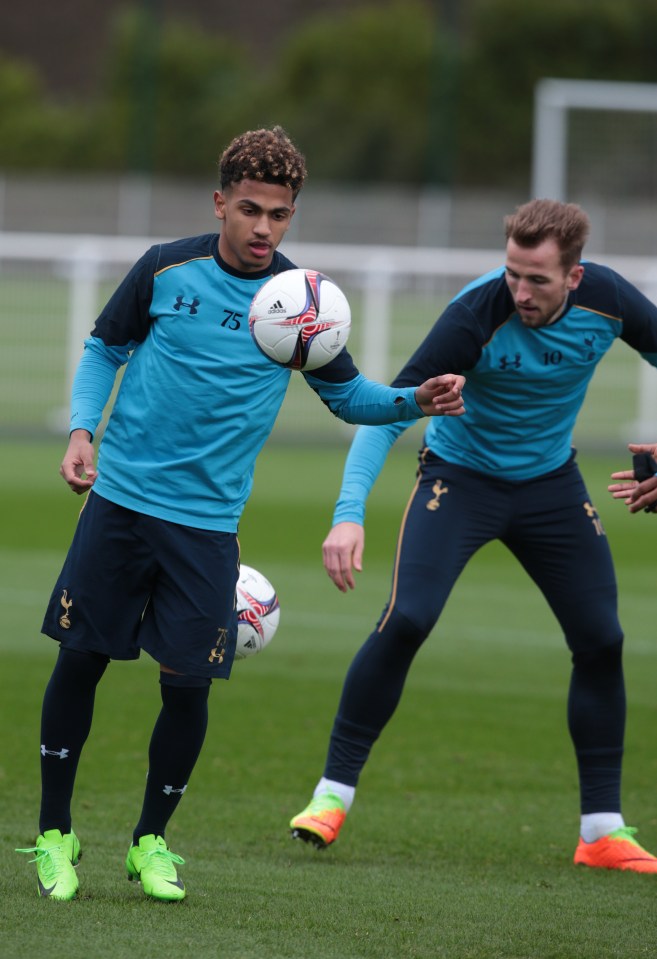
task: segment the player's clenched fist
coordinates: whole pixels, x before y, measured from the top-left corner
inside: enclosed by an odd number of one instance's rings
[[[466,412],[462,395],[462,390],[465,383],[465,377],[454,374],[445,374],[428,379],[416,390],[415,397],[417,403],[425,415],[431,416],[436,415],[459,416]]]
[[[78,494],[82,494],[90,489],[96,478],[96,470],[94,464],[94,450],[90,434],[87,430],[80,429],[72,431],[64,458],[60,467],[60,474],[72,490]]]

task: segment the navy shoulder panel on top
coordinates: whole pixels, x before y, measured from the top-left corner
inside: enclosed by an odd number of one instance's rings
[[[583,260],[584,270],[582,281],[572,297],[572,305],[599,313],[619,322],[620,326],[620,338],[634,349],[644,354],[657,354],[657,305],[634,285],[609,267]]]
[[[580,284],[570,297],[570,305],[591,310],[618,319],[622,319],[622,313],[617,280],[623,280],[608,267],[588,261],[581,261],[584,268],[584,273]]]
[[[145,252],[133,266],[109,300],[97,320],[91,335],[101,338],[106,346],[121,346],[131,343],[140,343],[145,339],[153,319],[150,313],[155,276],[171,267],[202,259],[213,259],[224,273],[251,280],[262,278],[294,268],[294,264],[285,256],[275,250],[271,264],[260,273],[243,273],[232,268],[221,259],[218,250],[219,233],[208,233],[154,245]]]
[[[153,246],[145,255],[147,259],[151,253],[155,258],[155,272],[170,266],[183,263],[198,258],[217,258],[218,252],[218,243],[219,235],[214,232],[191,237],[183,238]]]
[[[450,302],[411,357],[393,381],[393,386],[404,386],[415,385],[432,376],[447,373],[459,373],[472,369],[480,358],[484,345],[491,339],[495,332],[513,313],[514,305],[501,268],[483,276],[468,285]]]
[[[116,289],[101,312],[92,331],[92,335],[98,337],[108,346],[124,346],[130,343],[140,343],[146,338],[152,319],[150,315],[154,278],[156,274],[169,267],[195,259],[216,257],[218,234],[204,234],[152,246],[139,258]]]

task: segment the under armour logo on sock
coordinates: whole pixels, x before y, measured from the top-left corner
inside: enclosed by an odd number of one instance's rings
[[[41,744],[40,751],[42,756],[52,756],[57,757],[61,759],[67,758],[69,754],[69,749],[63,748],[57,751],[51,750],[46,749],[45,745]]]
[[[182,795],[185,791],[188,785],[186,785],[181,788],[177,789],[169,785],[165,785],[163,791],[165,795],[171,795],[172,793],[176,793]]]

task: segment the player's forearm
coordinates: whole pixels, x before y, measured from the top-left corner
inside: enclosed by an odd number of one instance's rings
[[[403,429],[402,424],[392,424],[387,426],[361,427],[356,433],[346,460],[341,488],[336,505],[333,518],[333,524],[346,521],[364,524],[366,500],[385,462],[388,452]]]
[[[361,374],[345,382],[328,383],[310,374],[306,374],[307,382],[315,389],[334,415],[348,423],[370,425],[380,425],[401,422],[409,423],[424,416],[415,399],[415,387],[405,387],[393,388],[368,379]]]
[[[76,372],[72,388],[71,405],[70,432],[83,428],[93,437],[106,405],[110,397],[118,369],[121,364],[118,353],[111,348],[106,347],[102,342],[93,337],[85,342],[85,348]]]

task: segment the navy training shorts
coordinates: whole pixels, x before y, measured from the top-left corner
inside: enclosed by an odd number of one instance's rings
[[[69,648],[101,653],[118,660],[138,659],[142,648],[158,662],[180,674],[199,677],[228,678],[232,667],[237,631],[235,588],[239,571],[239,545],[236,534],[188,527],[127,509],[90,492],[81,513],[67,557],[50,599],[41,631]]]

